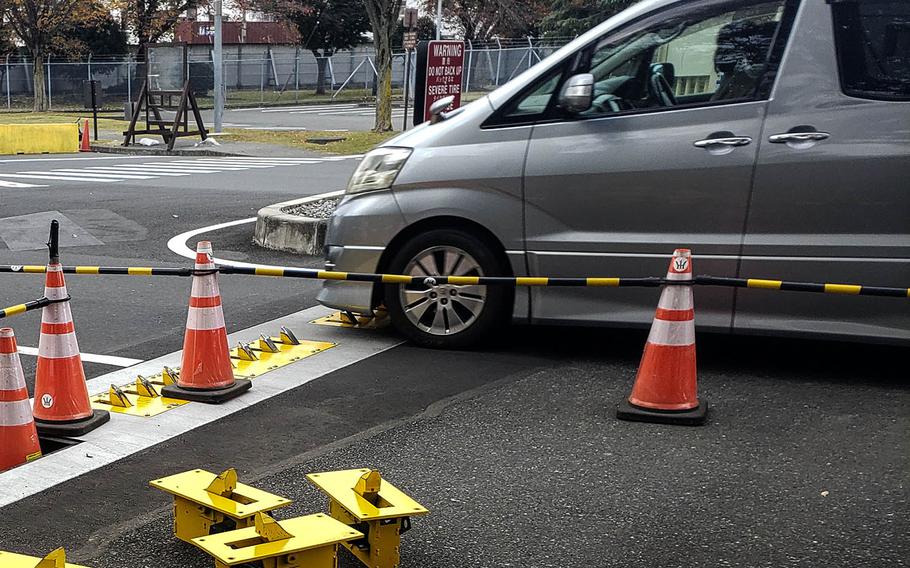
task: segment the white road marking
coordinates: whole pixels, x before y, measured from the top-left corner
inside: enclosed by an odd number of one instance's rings
[[[103,177],[125,179],[136,179],[140,180],[147,179],[153,179],[153,176],[136,175],[136,172],[130,173],[113,174],[109,172],[108,173],[75,169],[56,169],[46,173],[62,172],[70,175]],[[33,172],[25,172],[29,174]]]
[[[143,360],[112,356],[86,353],[80,353],[81,359],[86,362],[96,363],[119,367],[129,367],[144,362]],[[38,356],[38,349],[26,346],[18,345],[18,350],[20,354],[34,356]]]
[[[87,168],[83,171],[97,171],[100,173],[108,172],[113,173],[118,173],[133,174],[143,172],[153,173],[155,177],[165,176],[163,177],[181,177],[191,175],[190,173],[177,173],[152,169],[149,169],[139,166],[134,169],[127,169],[124,167],[95,167]]]
[[[47,185],[27,184],[29,183],[16,182],[5,180],[0,180],[0,187],[13,188],[29,188],[48,187]]]
[[[294,111],[301,111],[312,110],[314,111],[357,107],[359,105],[353,104],[327,104],[325,105],[307,105],[292,107],[285,107],[265,109],[261,110],[262,113],[276,113]]]
[[[176,254],[185,258],[192,259],[196,259],[196,253],[186,245],[187,240],[196,235],[216,231],[222,229],[244,224],[253,223],[256,221],[256,217],[252,217],[200,228],[185,232],[172,237],[167,244],[168,249]],[[229,260],[215,257],[213,261],[217,264],[225,266],[264,268],[281,268],[274,265],[268,265]],[[343,190],[329,192],[312,196],[308,198],[314,201],[329,197],[338,197],[344,194]]]
[[[102,183],[112,183],[119,180],[94,178],[69,177],[46,175],[11,174],[4,173],[0,173],[0,177],[9,177],[27,179],[58,180],[56,181],[92,181]]]
[[[116,462],[210,423],[224,418],[344,368],[401,345],[403,340],[383,333],[353,334],[344,329],[310,324],[312,320],[329,314],[333,311],[322,307],[314,307],[229,335],[229,343],[235,346],[238,341],[257,337],[261,334],[274,334],[285,325],[307,339],[338,343],[335,347],[291,365],[274,370],[254,380],[254,387],[242,396],[218,405],[188,404],[154,417],[142,418],[113,413],[107,425],[79,438],[82,443],[56,452],[0,474],[0,508]],[[124,384],[136,381],[136,376],[160,373],[163,365],[174,366],[180,364],[180,351],[89,380],[87,386],[90,394],[106,392],[112,384]]]
[[[143,156],[119,155],[121,156],[111,156],[71,157],[35,158],[11,159],[4,159],[0,160],[0,163],[40,162],[57,161],[78,161],[101,160],[131,160],[145,158]]]

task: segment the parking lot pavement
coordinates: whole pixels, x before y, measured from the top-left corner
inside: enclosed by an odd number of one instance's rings
[[[402,346],[338,371],[219,422],[211,424],[102,470],[0,510],[0,548],[47,548],[49,543],[69,545],[74,560],[99,568],[209,566],[205,554],[172,538],[169,499],[145,486],[151,477],[199,466],[214,470],[237,465],[242,481],[291,498],[296,503],[276,516],[283,518],[325,509],[324,499],[304,481],[305,472],[372,466],[431,510],[403,538],[402,567],[575,566],[904,566],[908,557],[907,475],[910,404],[905,368],[906,349],[802,341],[699,336],[700,393],[712,405],[708,425],[698,428],[619,422],[612,415],[617,402],[628,395],[644,336],[643,332],[519,328],[500,344],[481,352],[440,352]],[[14,520],[28,519],[30,532],[14,531]],[[356,566],[344,552],[343,567]]]

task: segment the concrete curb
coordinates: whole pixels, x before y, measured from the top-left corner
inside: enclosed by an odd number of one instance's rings
[[[307,255],[322,255],[326,235],[327,219],[316,219],[285,213],[283,209],[290,206],[316,201],[327,198],[343,196],[344,192],[340,190],[274,204],[263,208],[258,211],[254,234],[254,242],[258,245],[268,249],[284,251]]]
[[[224,156],[245,157],[245,154],[234,153],[209,149],[176,149],[172,151],[168,151],[162,148],[151,147],[135,148],[131,147],[98,145],[92,144],[90,148],[92,152],[113,154],[132,155],[165,156]]]

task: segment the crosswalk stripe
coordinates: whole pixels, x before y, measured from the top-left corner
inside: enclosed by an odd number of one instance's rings
[[[137,175],[134,173],[122,173],[100,172],[88,171],[76,169],[55,169],[47,173],[52,173],[61,172],[68,175],[85,176],[92,176],[113,178],[126,179],[134,179],[141,180],[154,178],[152,176],[142,175]],[[35,173],[33,172],[25,172],[28,173]]]
[[[184,165],[167,166],[147,164],[152,168],[167,171],[190,174],[205,173],[218,173],[218,169],[204,168],[191,168]]]
[[[130,175],[135,173],[144,172],[152,174],[155,176],[174,177],[181,177],[191,175],[188,173],[178,173],[167,171],[161,171],[153,169],[145,169],[140,167],[132,169],[97,167],[87,168],[85,171],[97,171],[100,173],[124,173]]]
[[[195,161],[193,162],[178,162],[185,164],[184,167],[187,168],[198,166],[206,169],[219,171],[241,171],[249,169],[253,166],[218,162],[211,162]],[[270,167],[268,166],[255,166],[258,167]]]
[[[80,181],[85,182],[90,181],[102,183],[110,183],[120,181],[115,179],[97,178],[73,177],[58,175],[50,175],[12,174],[2,173],[0,176],[5,177],[9,177],[25,179],[39,179],[46,180],[69,181]]]
[[[315,110],[320,110],[346,108],[352,108],[359,105],[353,104],[331,104],[329,105],[309,105],[293,107],[286,107],[267,109],[260,110],[263,113],[273,113],[293,111]]]
[[[6,180],[0,180],[0,187],[13,188],[27,188],[48,187],[45,185],[41,185],[10,181]]]
[[[319,163],[319,160],[306,160],[284,161],[273,160],[263,161],[235,160],[230,160],[223,163],[240,164],[249,167],[258,167],[263,166],[272,167],[275,165],[301,165]]]

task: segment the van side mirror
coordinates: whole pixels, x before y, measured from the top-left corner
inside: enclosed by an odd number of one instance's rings
[[[559,97],[559,103],[562,108],[571,113],[580,113],[590,109],[593,102],[594,76],[589,73],[585,73],[572,76],[566,81],[561,90]]]

